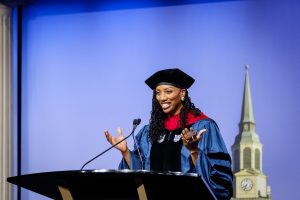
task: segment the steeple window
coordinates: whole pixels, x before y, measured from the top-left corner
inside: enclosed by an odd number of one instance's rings
[[[243,167],[244,169],[248,169],[251,168],[251,149],[248,147],[246,147],[243,152],[243,165],[244,163]]]
[[[260,151],[261,150],[257,149],[255,151],[255,169],[260,170],[261,170],[261,167],[260,164],[261,166],[260,161]]]

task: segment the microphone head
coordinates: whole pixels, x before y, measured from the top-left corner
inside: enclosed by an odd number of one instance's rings
[[[142,119],[138,118],[133,120],[133,125],[137,125],[136,126],[140,124],[141,120]]]

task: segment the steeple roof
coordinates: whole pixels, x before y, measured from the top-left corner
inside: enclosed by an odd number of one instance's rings
[[[244,90],[243,101],[242,110],[241,119],[240,123],[250,122],[255,123],[253,112],[252,103],[250,87],[250,83],[249,79],[248,68],[249,68],[247,64],[246,66],[246,72],[244,86]]]
[[[255,129],[256,127],[253,113],[252,100],[251,96],[250,85],[248,69],[248,65],[246,65],[245,70],[246,68],[244,87],[243,100],[241,116],[240,123],[239,125],[240,129],[239,134],[236,136],[234,145],[238,145],[241,143],[258,143],[260,144],[259,136],[256,134]]]

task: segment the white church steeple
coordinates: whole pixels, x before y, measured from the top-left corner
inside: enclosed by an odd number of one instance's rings
[[[262,145],[260,142],[259,136],[256,132],[256,124],[254,118],[250,86],[249,74],[248,69],[249,68],[246,64],[246,70],[244,86],[243,101],[242,108],[241,117],[239,125],[239,132],[235,139],[235,141],[231,148],[232,150],[234,181],[234,192],[233,199],[246,199],[250,198],[257,199],[270,199],[270,191],[267,191],[267,184],[266,177],[262,171]]]

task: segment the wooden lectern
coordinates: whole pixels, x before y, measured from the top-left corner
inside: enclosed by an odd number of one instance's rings
[[[39,173],[11,177],[6,180],[11,183],[56,200],[96,200],[100,199],[111,200],[138,200],[136,199],[145,200],[176,199],[201,199],[205,200],[216,199],[204,180],[198,174],[190,173],[171,172],[163,173],[141,170],[136,171],[132,170],[80,170],[76,171],[62,171]]]

